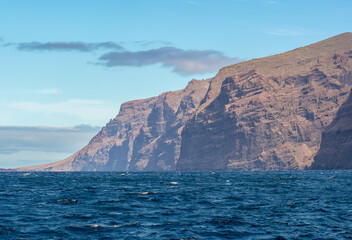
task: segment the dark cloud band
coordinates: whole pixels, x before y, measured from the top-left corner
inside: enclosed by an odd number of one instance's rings
[[[197,50],[185,50],[173,47],[163,47],[161,48],[134,52],[128,51],[116,52],[112,52],[102,55],[99,59],[100,63],[108,67],[125,66],[133,66],[137,67],[142,66],[156,64],[162,64],[162,66],[172,68],[174,72],[184,75],[191,75],[217,71],[222,67],[227,65],[236,63],[240,61],[238,58],[233,58],[225,56],[220,52],[212,50],[201,51]]]
[[[81,42],[48,42],[44,43],[38,42],[26,42],[22,43],[18,43],[14,45],[16,45],[18,50],[25,51],[72,51],[89,52],[101,49],[120,50],[124,49],[119,44],[112,42],[89,43]]]
[[[136,67],[159,64],[163,67],[171,68],[173,72],[183,75],[191,75],[215,72],[219,70],[222,67],[240,62],[240,59],[233,57],[228,57],[219,51],[211,50],[186,50],[169,46],[146,50],[133,52],[131,51],[125,51],[122,46],[116,43],[112,42],[86,43],[84,42],[47,42],[43,43],[39,42],[24,42],[22,43],[9,43],[3,46],[16,46],[17,49],[23,51],[69,51],[90,52],[98,50],[109,50],[110,52],[103,54],[99,59],[98,64],[108,67],[118,67],[127,66]],[[136,44],[149,46],[153,43],[163,43],[160,41],[155,42],[151,41],[137,41]],[[168,42],[162,42],[165,44]]]

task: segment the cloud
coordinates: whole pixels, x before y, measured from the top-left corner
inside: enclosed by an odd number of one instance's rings
[[[68,118],[67,116],[73,117],[83,122],[87,122],[91,124],[98,122],[107,122],[112,116],[116,115],[118,109],[109,105],[109,104],[103,101],[97,100],[75,99],[71,99],[66,101],[50,103],[41,103],[26,101],[28,102],[15,102],[10,104],[10,108],[39,114],[40,117],[49,115]]]
[[[13,43],[6,44],[5,46],[10,46],[15,45],[19,51],[73,51],[86,52],[90,52],[101,49],[120,50],[124,48],[117,43],[111,42],[88,43],[78,41],[76,42],[47,42],[43,43],[34,41],[33,42]]]
[[[224,66],[240,62],[240,59],[233,57],[228,57],[216,50],[186,50],[174,47],[172,47],[170,42],[164,41],[143,41],[121,42],[119,43],[111,42],[88,43],[79,41],[75,42],[40,42],[32,41],[34,42],[8,43],[3,46],[14,46],[21,51],[68,51],[91,52],[97,50],[108,50],[110,51],[100,56],[97,65],[103,65],[107,67],[130,66],[138,67],[147,65],[160,64],[164,67],[171,68],[173,72],[186,76],[191,75],[215,72]],[[128,51],[121,45],[127,45],[137,45],[144,50],[134,51]]]
[[[203,51],[197,50],[185,50],[173,47],[163,47],[144,51],[130,52],[132,51],[114,52],[106,53],[99,58],[100,62],[98,63],[108,67],[125,66],[132,66],[136,67],[156,64],[160,64],[164,67],[170,68],[175,72],[182,75],[189,75],[207,73],[217,71],[222,67],[227,65],[236,63],[240,61],[238,58],[233,58],[225,56],[220,51],[208,50]]]
[[[73,42],[75,41],[69,42],[58,41],[52,42],[42,42],[34,41],[30,42],[14,43],[7,43],[2,46],[4,47],[15,46],[18,50],[25,51],[71,51],[90,52],[101,49],[105,49],[118,51],[123,50],[125,45],[129,46],[130,45],[136,45],[143,48],[148,48],[154,46],[160,46],[171,45],[171,42],[167,41],[159,40],[149,41],[151,40],[141,40],[137,41],[133,41],[125,42],[124,41],[116,43],[111,41],[94,43],[88,43],[79,41]],[[0,42],[4,41],[0,37]]]
[[[86,125],[79,125],[81,126],[69,127],[33,127],[11,126],[0,126],[0,154],[14,154],[22,151],[47,152],[75,152],[89,142],[89,140],[102,128]]]

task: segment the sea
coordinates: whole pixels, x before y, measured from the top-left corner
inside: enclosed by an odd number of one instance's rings
[[[260,171],[258,172],[189,172],[135,173],[109,172],[6,172],[0,173],[0,239],[216,239],[352,239],[352,171]]]

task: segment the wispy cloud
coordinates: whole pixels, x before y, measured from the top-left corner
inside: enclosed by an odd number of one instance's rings
[[[185,50],[173,47],[164,47],[143,51],[138,51],[134,52],[128,51],[116,52],[112,52],[102,55],[99,59],[99,64],[109,67],[126,66],[132,66],[136,67],[156,64],[160,64],[164,67],[170,68],[175,72],[182,75],[188,75],[199,74],[217,71],[222,67],[227,65],[236,63],[240,61],[238,58],[234,58],[228,57],[218,51],[212,50]]]
[[[61,41],[53,42],[43,42],[45,43],[39,42],[33,41],[33,42],[11,43],[6,44],[5,46],[16,46],[17,49],[21,51],[73,51],[86,52],[90,52],[101,49],[120,50],[124,49],[123,48],[122,46],[116,43],[112,42],[87,43],[78,41],[76,42],[65,42]]]
[[[26,111],[43,115],[54,115],[75,117],[76,118],[89,123],[94,122],[106,122],[112,116],[117,114],[117,108],[111,106],[107,103],[103,101],[97,100],[75,99],[71,99],[66,101],[51,103],[47,103],[29,102],[31,101],[23,102],[15,102],[10,104],[10,108],[17,109],[17,110]]]

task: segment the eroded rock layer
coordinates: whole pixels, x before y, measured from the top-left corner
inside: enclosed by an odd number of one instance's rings
[[[323,132],[321,146],[318,152],[312,165],[311,169],[352,169],[352,90],[349,97],[349,98],[341,107],[338,112],[336,117],[329,127]]]
[[[164,93],[156,97],[146,99],[127,102],[121,105],[119,114],[113,119],[90,141],[88,145],[76,153],[64,160],[58,162],[36,166],[17,169],[19,170],[56,171],[150,171],[175,170],[175,166],[180,154],[181,134],[182,129],[185,124],[193,115],[207,91],[210,80],[192,80],[185,89],[177,91]]]
[[[346,33],[314,44],[281,54],[245,62],[223,68],[214,78],[208,81],[192,80],[184,90],[164,93],[156,97],[128,102],[123,104],[117,117],[113,119],[81,150],[64,160],[54,163],[18,169],[19,170],[60,171],[167,171],[178,170],[182,171],[203,170],[282,170],[303,169],[310,167],[320,147],[323,130],[331,124],[342,104],[347,100],[352,83],[352,33]],[[319,156],[315,162],[324,162],[325,166],[334,167]],[[351,137],[350,132],[346,130],[342,139]],[[326,145],[327,140],[323,140],[322,148]]]
[[[346,33],[315,44],[278,55],[246,62],[223,68],[211,83],[207,96],[195,115],[186,125],[182,134],[181,156],[176,166],[178,170],[276,170],[301,169],[311,165],[320,145],[322,130],[332,122],[339,108],[347,98],[352,82],[352,33]]]

